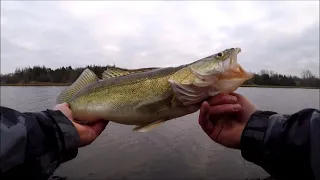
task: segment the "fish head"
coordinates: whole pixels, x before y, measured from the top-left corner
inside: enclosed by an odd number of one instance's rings
[[[229,48],[231,49],[226,49],[222,51],[212,55],[199,60],[191,64],[190,67],[193,73],[199,77],[199,76],[203,76],[216,75],[224,73],[226,71],[230,70],[230,68],[235,69],[236,69],[238,65],[237,60],[237,56],[240,51],[241,53],[241,48]]]
[[[241,84],[253,77],[253,74],[246,71],[242,67],[238,62],[237,56],[241,52],[241,48],[229,48],[212,55],[199,60],[189,65],[191,72],[202,81],[210,82],[221,92],[231,92],[238,88]]]

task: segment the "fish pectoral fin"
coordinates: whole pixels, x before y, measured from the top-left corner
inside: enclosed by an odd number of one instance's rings
[[[65,102],[66,102],[74,95],[78,92],[85,86],[90,83],[98,81],[98,78],[94,72],[87,68],[87,69],[84,70],[74,83],[62,91],[57,98],[56,103],[59,104]]]
[[[145,72],[150,71],[157,69],[160,69],[157,67],[144,68],[134,69],[127,69],[116,67],[107,67],[107,71],[106,69],[102,74],[102,79],[106,79],[116,77],[129,75],[129,74]]]
[[[184,83],[185,84],[179,83],[177,83],[177,82],[173,80],[169,80],[170,83],[173,91],[175,93],[175,97],[181,101],[183,105],[188,105],[195,104],[208,97],[208,87],[201,87],[197,86],[192,83],[188,84]]]
[[[158,121],[148,124],[140,126],[135,127],[133,130],[134,131],[141,132],[145,132],[150,131],[150,130],[155,128],[164,123],[166,120],[158,120]]]

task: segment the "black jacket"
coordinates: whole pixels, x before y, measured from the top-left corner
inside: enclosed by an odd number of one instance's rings
[[[241,139],[241,151],[242,155],[245,159],[254,163],[262,167],[270,174],[277,179],[281,179],[316,180],[320,180],[320,111],[315,109],[305,109],[291,115],[281,115],[274,112],[264,111],[258,111],[252,115],[243,132]]]
[[[57,167],[62,163],[72,159],[79,153],[77,148],[80,142],[80,139],[76,129],[71,122],[59,111],[48,110],[38,113],[22,113],[2,106],[0,109],[1,125],[0,168],[1,180],[10,179],[48,179],[54,172]]]
[[[247,160],[259,165],[272,175],[278,179],[320,180],[320,114],[319,110],[311,109],[305,109],[291,115],[281,115],[274,112],[262,111],[258,111],[251,116],[243,132],[241,140],[241,148],[242,156]],[[48,110],[38,113],[23,113],[4,107],[0,107],[1,123],[1,140],[0,169],[1,179],[22,179],[18,177],[23,177],[27,179],[48,179],[60,164],[76,157],[78,151],[77,148],[79,144],[79,135],[71,122],[59,111]]]

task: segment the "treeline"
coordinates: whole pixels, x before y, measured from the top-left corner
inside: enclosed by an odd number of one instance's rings
[[[319,77],[315,76],[310,70],[303,70],[300,77],[296,76],[279,74],[271,70],[262,70],[258,73],[254,73],[254,77],[243,84],[248,85],[256,85],[277,86],[287,86],[308,87],[320,87],[320,81]]]
[[[89,66],[77,68],[72,68],[71,66],[67,67],[61,67],[57,69],[46,68],[45,66],[37,66],[25,68],[19,69],[21,68],[17,68],[14,73],[4,74],[6,75],[1,75],[1,84],[16,84],[39,83],[71,83],[75,81],[80,75],[84,69],[88,68],[94,71],[100,79],[103,71],[107,69],[108,66],[103,67],[94,65]]]
[[[89,65],[89,66],[78,68],[67,67],[63,67],[56,69],[47,68],[44,66],[37,66],[19,69],[20,68],[16,69],[14,73],[4,74],[6,75],[1,75],[1,85],[12,84],[30,84],[53,83],[57,84],[62,83],[71,83],[75,81],[86,67],[95,72],[100,79],[101,75],[104,70],[111,66],[105,66]],[[296,76],[280,74],[270,70],[262,70],[258,73],[254,73],[254,77],[243,84],[248,85],[285,86],[312,87],[320,87],[320,81],[319,77],[315,76],[310,70],[303,70],[300,77]]]

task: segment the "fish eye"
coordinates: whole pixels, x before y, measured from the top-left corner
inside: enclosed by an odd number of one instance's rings
[[[217,55],[218,57],[222,57],[223,55],[223,53],[218,53]]]

